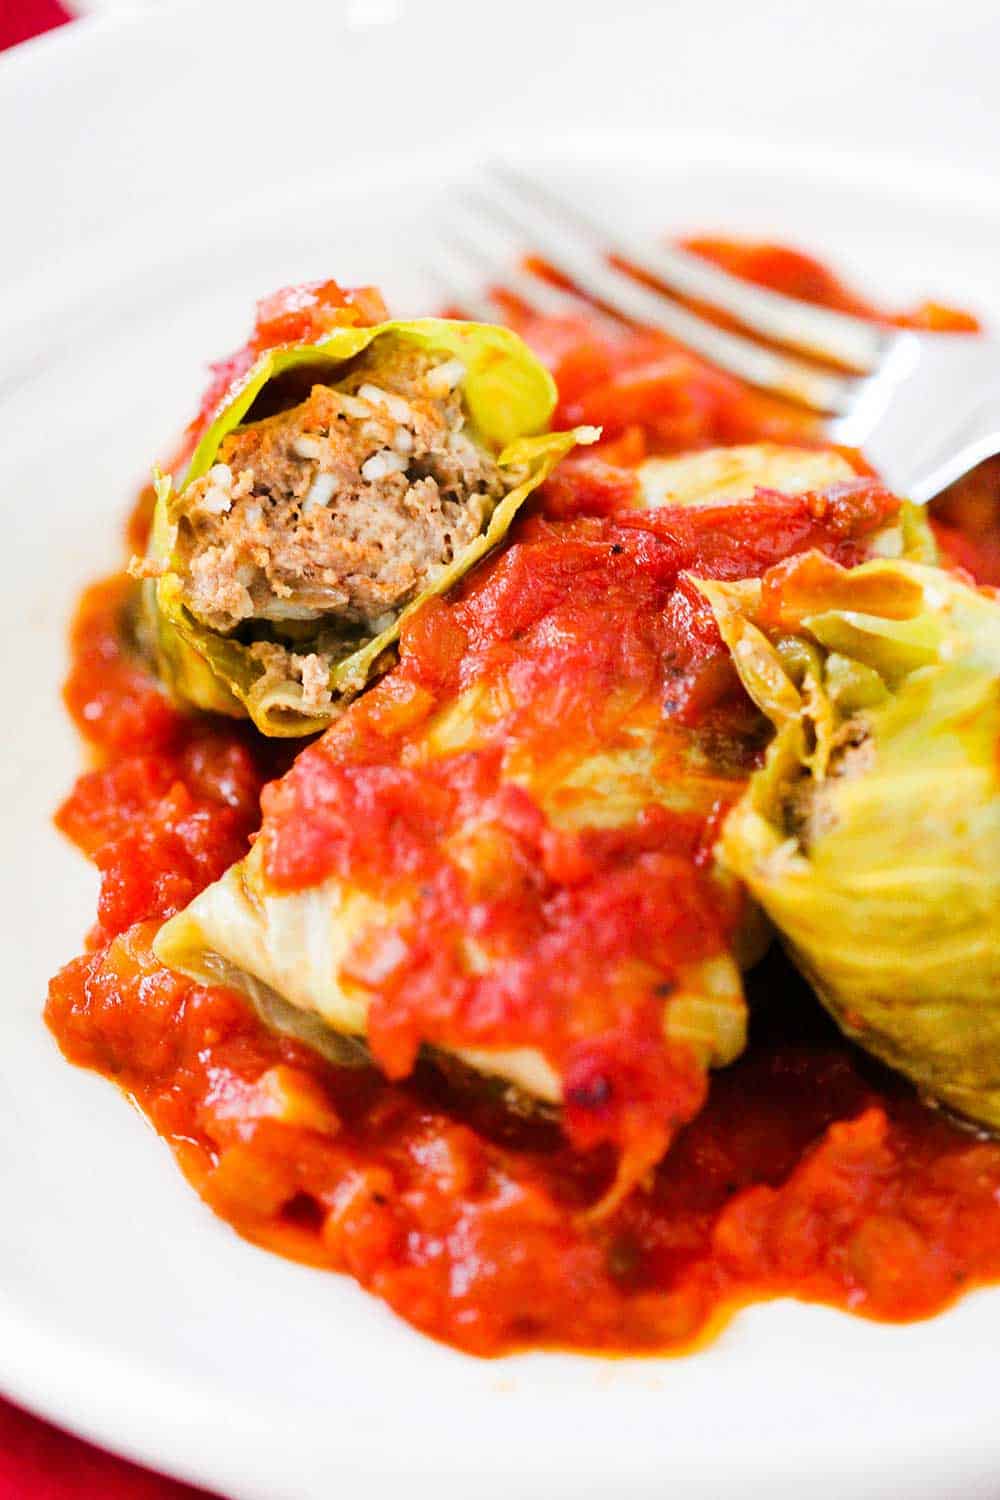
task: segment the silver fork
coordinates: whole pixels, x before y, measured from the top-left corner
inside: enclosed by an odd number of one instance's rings
[[[826,418],[825,433],[835,442],[860,448],[894,491],[923,504],[988,457],[1000,453],[1000,340],[969,334],[926,334],[888,328],[749,284],[683,250],[601,228],[580,208],[508,165],[489,168],[485,186],[461,195],[445,228],[443,259],[433,271],[457,304],[470,315],[495,320],[502,309],[484,287],[501,284],[531,309],[551,315],[578,311],[582,302],[607,325],[642,324],[664,331],[713,364],[759,388],[791,400]],[[626,263],[672,292],[733,316],[746,333],[721,328],[614,264],[612,258]],[[520,255],[530,248],[579,289],[571,294],[521,266]]]

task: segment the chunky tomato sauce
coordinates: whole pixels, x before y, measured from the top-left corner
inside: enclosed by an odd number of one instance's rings
[[[747,577],[809,545],[846,564],[863,556],[870,537],[896,513],[899,503],[874,481],[859,478],[826,494],[789,498],[760,492],[754,503],[709,510],[679,508],[559,522],[538,516],[519,527],[514,541],[449,601],[439,601],[403,630],[399,665],[263,795],[262,861],[271,888],[294,891],[333,876],[386,902],[407,898],[407,915],[363,932],[340,969],[370,1000],[367,1035],[376,1060],[391,1078],[411,1072],[421,1042],[444,1048],[529,1047],[542,1054],[562,1083],[565,1128],[575,1146],[614,1143],[632,1177],[662,1156],[676,1128],[704,1104],[705,1074],[685,1045],[664,1045],[663,1014],[692,966],[729,951],[743,904],[714,877],[710,851],[718,824],[742,789],[767,732],[739,685],[708,605],[689,576]],[[631,736],[656,759],[656,788],[673,783],[681,808],[647,795],[622,823],[603,825],[600,800],[616,796],[615,756]],[[481,695],[474,745],[427,755],[441,718]],[[599,784],[562,785],[559,766],[568,756],[574,768],[595,757]],[[471,935],[480,961],[467,962]]]
[[[129,647],[129,584],[115,578],[86,592],[74,626],[67,703],[96,757],[58,813],[58,823],[100,869],[99,913],[85,952],[52,980],[46,1017],[67,1057],[116,1079],[141,1105],[207,1203],[249,1239],[309,1263],[348,1272],[422,1330],[479,1355],[539,1344],[626,1351],[686,1348],[741,1302],[788,1293],[893,1321],[928,1315],[967,1287],[1000,1278],[1000,1146],[961,1131],[842,1039],[776,952],[750,976],[751,1044],[741,1060],[705,1080],[682,1054],[648,1045],[656,1011],[632,1006],[597,1050],[555,1031],[628,953],[653,954],[666,979],[681,956],[716,952],[736,919],[702,872],[715,825],[755,757],[754,719],[687,571],[739,578],[812,546],[852,563],[896,504],[876,482],[860,479],[831,495],[732,506],[725,544],[691,512],[627,513],[641,456],[736,440],[812,438],[809,420],[717,374],[660,336],[639,332],[614,342],[582,320],[537,320],[511,303],[511,319],[555,368],[563,421],[603,423],[601,450],[566,462],[502,551],[451,598],[419,613],[402,641],[400,666],[286,772],[292,752],[230,722],[191,720],[169,705]],[[370,1045],[385,1072],[337,1067],[265,1027],[239,995],[184,980],[159,966],[150,949],[158,925],[243,854],[260,826],[264,787],[264,856],[270,880],[292,890],[333,872],[380,890],[416,875],[424,892],[419,920],[392,953],[358,953],[353,961],[373,993]],[[657,691],[667,715],[724,770],[712,806],[696,817],[654,811],[623,833],[555,830],[529,795],[502,781],[489,746],[439,767],[407,760],[408,743],[438,701],[496,671],[500,661],[522,709],[504,722],[505,743],[543,751],[529,705],[558,678],[566,682],[564,733],[589,735],[609,693]],[[460,1045],[513,1034],[559,1059],[567,1082],[565,1124],[510,1112],[497,1093],[417,1058],[418,1040]],[[509,851],[504,889],[472,907],[436,857],[441,833],[466,798],[491,806]],[[697,247],[740,273],[806,297],[874,315],[812,260],[779,249],[699,242]],[[374,301],[324,284],[264,305],[251,352],[340,316],[377,317]],[[996,516],[982,478],[946,502],[941,536],[961,565],[989,576]],[[593,1216],[630,1129],[666,1117],[675,1136],[665,1159],[611,1214]],[[449,935],[479,921],[519,955],[502,992],[485,993],[451,962]],[[911,317],[918,326],[968,327],[962,315],[934,307]],[[562,983],[558,1006],[546,1002],[554,973]],[[226,381],[246,366],[244,353],[227,363]]]

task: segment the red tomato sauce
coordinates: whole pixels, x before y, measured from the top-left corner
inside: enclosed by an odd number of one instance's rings
[[[537,516],[451,600],[438,602],[403,631],[399,666],[263,794],[263,865],[271,888],[295,890],[333,876],[384,901],[407,895],[408,915],[360,938],[341,971],[370,997],[367,1037],[378,1065],[392,1078],[411,1072],[421,1042],[445,1048],[527,1046],[542,1054],[562,1082],[566,1133],[581,1148],[612,1141],[632,1175],[661,1158],[675,1130],[703,1106],[706,1079],[685,1048],[663,1044],[664,1005],[690,965],[728,951],[741,906],[713,877],[710,852],[716,828],[754,766],[766,731],[737,681],[708,605],[688,575],[745,577],[811,545],[844,564],[862,557],[869,537],[897,512],[898,502],[876,482],[860,478],[824,495],[789,498],[760,492],[754,502],[710,511],[680,508],[557,522]],[[623,826],[594,827],[596,790],[576,796],[582,827],[555,824],[532,791],[562,756],[612,753],[631,729],[656,756],[660,785],[674,776],[693,802],[680,813],[652,801]],[[427,757],[424,725],[471,690],[502,704],[478,730],[476,748]],[[452,851],[472,827],[490,852],[456,866]],[[468,935],[497,962],[470,973]]]
[[[535,1344],[629,1352],[688,1349],[745,1302],[789,1293],[890,1321],[928,1316],[969,1287],[1000,1279],[1000,1146],[959,1129],[842,1038],[776,951],[748,979],[752,1042],[740,1061],[705,1081],[675,1056],[663,1077],[644,1074],[646,1012],[630,1013],[610,1056],[580,1052],[565,1125],[512,1113],[496,1094],[416,1058],[417,1040],[483,1041],[490,1024],[449,965],[441,932],[471,915],[444,880],[434,841],[463,797],[497,799],[517,881],[491,915],[526,959],[494,1019],[553,1043],[540,977],[561,969],[569,987],[637,943],[634,872],[653,903],[641,916],[666,973],[679,953],[715,952],[732,921],[698,871],[726,796],[706,819],[655,814],[622,836],[555,834],[532,801],[498,785],[496,757],[484,750],[441,773],[407,764],[406,740],[439,699],[502,665],[519,680],[524,711],[505,731],[532,740],[532,695],[558,671],[571,681],[564,732],[583,733],[609,682],[654,685],[681,727],[709,738],[717,761],[731,744],[733,786],[748,769],[748,712],[711,621],[684,570],[745,577],[810,546],[850,564],[895,505],[879,484],[860,480],[832,495],[732,506],[724,547],[693,512],[623,515],[636,481],[629,467],[645,454],[736,440],[815,438],[807,419],[721,376],[658,336],[639,332],[613,344],[583,321],[530,319],[512,303],[511,318],[555,368],[563,421],[604,423],[602,450],[565,463],[504,548],[453,597],[419,613],[402,641],[400,666],[283,777],[293,753],[231,722],[188,719],[167,702],[129,647],[129,583],[117,578],[86,591],[74,627],[66,703],[95,755],[56,819],[100,870],[98,916],[84,952],[51,981],[46,1017],[68,1059],[113,1077],[142,1107],[208,1205],[250,1240],[297,1259],[350,1274],[424,1332],[481,1356]],[[334,872],[379,887],[417,871],[427,903],[395,969],[370,953],[372,1050],[388,1073],[339,1067],[265,1027],[241,997],[167,972],[150,952],[157,925],[244,854],[260,825],[263,788],[265,857],[272,882],[293,889]],[[667,1103],[677,1133],[663,1162],[609,1216],[586,1216],[610,1182],[622,1121],[593,1125],[610,1077],[614,1094]],[[744,276],[871,315],[817,263],[775,247],[696,246]],[[378,316],[364,297],[312,287],[263,306],[253,348],[303,335],[294,317]],[[989,505],[955,500],[940,522],[956,561],[985,577],[991,565]],[[550,952],[536,930],[539,890],[565,909]],[[962,316],[936,307],[910,319],[921,326],[968,327]],[[240,370],[245,353],[228,362],[200,419]],[[610,556],[617,562],[618,592],[608,587]]]

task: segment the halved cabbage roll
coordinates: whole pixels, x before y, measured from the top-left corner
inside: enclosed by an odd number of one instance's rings
[[[726,867],[749,885],[822,1000],[848,1035],[914,1081],[925,1093],[975,1121],[1000,1129],[1000,601],[943,571],[902,561],[872,562],[848,572],[814,555],[793,559],[757,581],[702,583],[744,684],[777,729],[764,765],[725,824],[718,850]]]
[[[551,378],[518,337],[504,328],[437,319],[335,328],[318,342],[280,346],[261,354],[203,434],[180,490],[160,476],[149,553],[139,570],[146,578],[147,631],[163,678],[176,697],[202,709],[248,716],[268,735],[302,735],[321,729],[389,662],[402,618],[423,600],[448,588],[503,536],[520,504],[578,439],[573,433],[546,434],[556,395]]]

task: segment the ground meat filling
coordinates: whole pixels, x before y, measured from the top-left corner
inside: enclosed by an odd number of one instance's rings
[[[495,505],[510,486],[491,454],[470,436],[460,392],[462,364],[383,339],[353,363],[348,374],[334,386],[316,384],[303,402],[225,438],[216,465],[183,492],[177,543],[183,602],[195,617],[214,630],[255,640],[254,651],[269,674],[284,672],[301,684],[304,706],[319,709],[328,705],[330,664],[382,630],[483,530]]]
[[[808,856],[817,842],[836,825],[837,817],[831,793],[838,779],[849,779],[862,774],[874,765],[875,753],[868,726],[862,718],[854,718],[846,722],[836,734],[825,779],[817,782],[812,776],[805,776],[787,791],[782,802],[783,825],[788,833],[797,840],[802,851]]]

